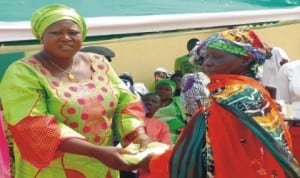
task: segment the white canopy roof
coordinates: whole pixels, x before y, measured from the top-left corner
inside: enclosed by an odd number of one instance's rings
[[[185,14],[161,15],[135,16],[129,16],[97,17],[85,18],[89,29],[88,32],[88,36],[100,36],[122,34],[130,34],[150,32],[170,31],[175,30],[199,28],[219,27],[233,25],[250,24],[255,23],[279,21],[280,22],[298,22],[300,18],[300,7],[286,9],[264,10],[238,11],[230,12]],[[29,21],[18,21],[16,22],[0,22],[0,42],[6,42],[35,39],[31,32]]]

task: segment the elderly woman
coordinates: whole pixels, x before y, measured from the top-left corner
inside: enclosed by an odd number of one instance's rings
[[[282,117],[270,95],[256,79],[257,67],[264,63],[268,53],[260,39],[253,30],[247,29],[234,29],[224,31],[211,37],[205,45],[205,58],[202,66],[204,71],[209,77],[211,81],[208,86],[211,95],[205,100],[204,106],[200,110],[188,123],[173,150],[170,150],[163,155],[151,157],[149,165],[150,171],[155,176],[177,178],[235,178],[239,177],[248,178],[271,178],[300,177],[300,169],[293,156],[291,150],[291,143],[290,136],[284,123]],[[169,162],[169,167],[163,165]]]
[[[42,44],[42,49],[28,58],[19,60],[11,65],[7,70],[0,86],[4,117],[7,122],[14,141],[15,165],[16,178],[31,178],[35,177],[44,178],[56,177],[61,178],[105,178],[120,177],[116,169],[129,170],[136,168],[123,159],[121,153],[126,152],[121,148],[113,147],[113,131],[118,137],[124,147],[132,142],[140,143],[143,149],[150,139],[144,132],[143,125],[144,110],[142,104],[135,95],[131,94],[107,61],[104,56],[93,53],[78,52],[87,32],[86,23],[81,15],[72,8],[62,5],[50,5],[37,10],[31,18],[32,32]]]

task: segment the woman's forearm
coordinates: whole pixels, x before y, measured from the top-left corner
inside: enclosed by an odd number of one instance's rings
[[[125,153],[129,154],[131,153],[121,148],[116,147],[112,146],[103,146],[95,145],[84,140],[73,138],[70,139],[63,140],[59,145],[58,148],[59,152],[60,151],[69,153],[82,155],[87,156],[94,158],[98,160],[107,166],[114,169],[127,171],[136,169],[137,167],[136,165],[132,165],[128,164],[128,162],[123,159],[121,155]]]
[[[86,156],[93,157],[95,153],[101,151],[100,146],[95,145],[88,142],[84,140],[75,138],[70,138],[72,139],[66,139],[62,141],[61,142],[58,147],[58,151],[66,152],[69,153],[82,155]]]

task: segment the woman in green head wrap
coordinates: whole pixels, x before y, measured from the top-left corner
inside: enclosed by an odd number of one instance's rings
[[[56,5],[50,5],[39,9],[32,15],[31,20],[32,31],[34,36],[38,39],[41,39],[43,34],[47,27],[56,22],[62,20],[67,20],[65,19],[71,20],[77,24],[80,28],[82,33],[82,40],[84,40],[86,36],[87,32],[87,27],[84,18],[74,9],[64,5],[58,4],[54,4]]]
[[[181,130],[185,125],[186,121],[186,116],[183,110],[182,105],[180,99],[180,97],[174,97],[173,95],[175,91],[176,86],[175,82],[169,79],[162,79],[157,82],[155,86],[155,90],[156,94],[160,97],[161,103],[161,107],[154,113],[154,117],[159,119],[165,122],[169,125],[170,133],[171,131],[172,142],[174,143],[176,142]]]
[[[107,61],[104,56],[93,53],[79,52],[82,42],[86,36],[87,28],[83,17],[72,8],[62,5],[50,5],[37,10],[33,15],[31,23],[33,35],[42,42],[42,49],[31,56],[17,61],[9,66],[1,82],[0,88],[1,92],[0,96],[3,104],[4,117],[12,134],[14,143],[15,161],[15,178],[31,178],[35,177],[44,178],[119,178],[118,170],[129,170],[137,168],[123,159],[121,153],[127,153],[121,148],[113,147],[113,135],[116,135],[124,148],[132,142],[140,144],[143,149],[150,140],[143,128],[144,109],[140,100],[128,90],[124,84]]]

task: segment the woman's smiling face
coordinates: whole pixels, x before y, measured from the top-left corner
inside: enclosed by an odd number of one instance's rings
[[[80,27],[74,22],[70,20],[62,20],[57,22],[56,22],[51,25],[47,28],[43,34],[41,41],[42,41],[44,50],[53,57],[59,59],[68,59],[74,56],[75,53],[80,49],[82,42],[82,33]]]

